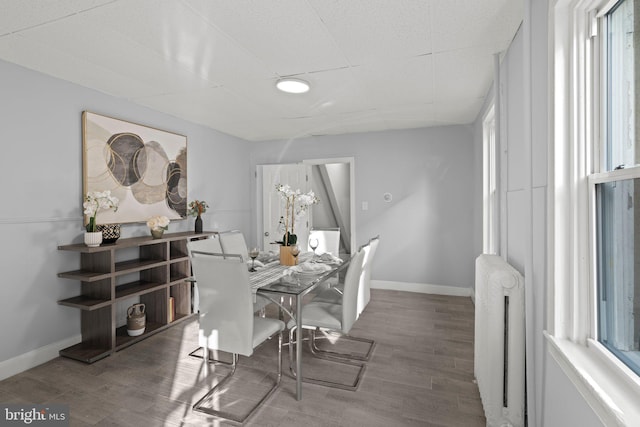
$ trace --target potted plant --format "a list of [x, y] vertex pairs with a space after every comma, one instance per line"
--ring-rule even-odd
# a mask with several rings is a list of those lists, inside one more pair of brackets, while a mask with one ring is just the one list
[[310, 205], [317, 204], [319, 200], [312, 191], [303, 194], [299, 189], [293, 191], [289, 185], [276, 184], [276, 190], [280, 195], [285, 205], [285, 217], [280, 219], [285, 232], [281, 241], [277, 241], [280, 245], [280, 263], [286, 265], [295, 265], [296, 258], [291, 254], [290, 247], [297, 244], [297, 236], [295, 233], [295, 225], [296, 219], [299, 219], [305, 215]]
[[99, 210], [112, 209], [117, 212], [119, 202], [118, 198], [112, 196], [109, 190], [102, 192], [88, 192], [85, 197], [83, 202], [84, 214], [88, 216], [89, 220], [85, 227], [85, 244], [90, 247], [98, 247], [102, 242], [102, 232], [98, 230], [96, 219], [97, 214]]
[[167, 216], [153, 216], [147, 220], [147, 226], [149, 227], [151, 234], [154, 239], [159, 239], [163, 237], [163, 234], [168, 228], [170, 221]]
[[195, 222], [195, 233], [202, 233], [203, 229], [203, 224], [202, 220], [201, 215], [206, 212], [208, 206], [207, 201], [195, 200], [189, 203], [189, 209], [188, 213], [191, 215], [196, 217]]

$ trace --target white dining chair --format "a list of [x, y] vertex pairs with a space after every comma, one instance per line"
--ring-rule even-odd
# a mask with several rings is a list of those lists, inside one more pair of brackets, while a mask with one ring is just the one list
[[[318, 352], [314, 345], [316, 330], [328, 331], [340, 334], [341, 338], [370, 343], [368, 358], [373, 350], [375, 343], [371, 340], [349, 336], [349, 332], [356, 320], [357, 312], [357, 298], [359, 279], [361, 274], [365, 251], [361, 248], [353, 257], [348, 267], [344, 282], [344, 292], [340, 303], [324, 302], [318, 302], [312, 301], [302, 307], [302, 313], [296, 314], [302, 316], [301, 322], [304, 329], [308, 329], [310, 334], [309, 341], [311, 350], [314, 356], [359, 368], [355, 379], [350, 385], [338, 382], [315, 378], [303, 378], [304, 381], [341, 389], [353, 390], [357, 389], [366, 368], [365, 364], [339, 357], [344, 354], [328, 351]], [[294, 369], [294, 334], [302, 331], [296, 331], [295, 321], [291, 320], [289, 324], [289, 354], [290, 368], [293, 375], [297, 375]]]
[[340, 237], [340, 228], [322, 229], [316, 229], [312, 228], [309, 233], [308, 248], [309, 252], [314, 250], [309, 243], [312, 239], [318, 239], [318, 245], [315, 251], [316, 254], [320, 255], [325, 253], [329, 253], [337, 257], [339, 255]]
[[[241, 256], [216, 254], [198, 251], [194, 247], [190, 248], [192, 266], [201, 288], [201, 308], [199, 316], [199, 343], [204, 350], [203, 361], [205, 377], [209, 374], [209, 350], [228, 352], [232, 354], [232, 359], [230, 372], [193, 405], [193, 410], [238, 424], [244, 424], [257, 410], [273, 393], [280, 383], [282, 370], [281, 354], [282, 348], [282, 332], [285, 326], [280, 320], [255, 316], [253, 310], [253, 298], [249, 283], [248, 271], [245, 263]], [[233, 414], [218, 401], [218, 397], [225, 392], [222, 388], [232, 377], [236, 371], [239, 354], [250, 358], [257, 347], [276, 334], [278, 335], [278, 370], [273, 384], [266, 394], [245, 414]]]
[[359, 316], [370, 302], [371, 296], [371, 271], [375, 256], [380, 240], [379, 235], [369, 240], [368, 244], [365, 248], [365, 258], [363, 264], [363, 271], [360, 279], [358, 297], [357, 311]]
[[[379, 235], [368, 241], [366, 244], [361, 247], [365, 252], [362, 273], [360, 277], [359, 284], [357, 310], [358, 316], [363, 312], [366, 305], [370, 302], [371, 292], [371, 283], [370, 285], [371, 270], [379, 242]], [[314, 301], [321, 302], [337, 302], [341, 301], [344, 284], [340, 283], [339, 284], [323, 290], [314, 297]]]
[[[218, 235], [213, 235], [207, 238], [195, 240], [192, 242], [200, 242], [195, 244], [198, 248], [198, 250], [206, 252], [215, 253], [222, 253], [222, 249], [220, 244], [220, 240]], [[199, 308], [199, 288], [195, 277], [192, 271], [192, 280], [191, 278], [193, 295], [192, 296], [193, 312], [198, 314]], [[191, 256], [190, 248], [193, 246], [187, 245], [187, 251], [190, 258]]]
[[[248, 248], [243, 233], [238, 230], [233, 230], [231, 231], [226, 231], [219, 233], [219, 237], [222, 251], [223, 254], [228, 255], [237, 254], [242, 256], [248, 266], [252, 265], [248, 253]], [[268, 305], [272, 302], [258, 294], [255, 301], [254, 306], [256, 312], [260, 311], [262, 315], [264, 315], [264, 311], [267, 305]]]
[[[365, 245], [361, 246], [360, 250], [364, 251], [364, 258], [358, 282], [358, 288], [357, 301], [356, 305], [358, 318], [366, 306], [370, 299], [370, 275], [371, 267], [379, 242], [379, 235], [368, 241]], [[339, 283], [338, 285], [322, 290], [313, 298], [312, 302], [325, 303], [341, 304], [344, 292], [344, 283]], [[357, 360], [369, 361], [375, 342], [374, 340], [362, 339], [352, 336], [348, 337], [353, 340], [361, 340], [370, 343], [369, 351], [365, 354], [341, 353], [333, 353], [334, 356]], [[317, 352], [323, 352], [317, 348], [315, 339], [310, 343]]]
[[224, 231], [219, 234], [221, 247], [224, 254], [238, 254], [242, 256], [244, 260], [248, 260], [248, 248], [244, 236], [242, 232], [238, 230], [232, 230], [230, 231]]

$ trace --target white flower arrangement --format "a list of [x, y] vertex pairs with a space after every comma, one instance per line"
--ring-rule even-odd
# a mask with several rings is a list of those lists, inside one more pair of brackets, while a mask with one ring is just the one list
[[295, 220], [303, 217], [310, 205], [319, 203], [319, 200], [312, 191], [303, 194], [300, 189], [294, 190], [288, 185], [276, 184], [276, 191], [280, 194], [286, 205], [286, 212], [283, 225], [285, 232], [283, 239], [280, 243], [285, 246], [295, 245], [297, 242], [297, 237], [294, 233], [294, 228]]
[[167, 230], [169, 225], [170, 221], [166, 216], [153, 216], [147, 220], [147, 226], [152, 230]]
[[109, 190], [102, 192], [88, 192], [85, 197], [83, 204], [84, 214], [89, 216], [89, 221], [86, 226], [86, 232], [96, 232], [97, 230], [96, 217], [99, 210], [112, 209], [117, 212], [119, 203], [119, 199], [111, 194]]

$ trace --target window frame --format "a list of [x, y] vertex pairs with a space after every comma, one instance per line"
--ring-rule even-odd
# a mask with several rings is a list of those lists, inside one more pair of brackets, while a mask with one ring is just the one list
[[605, 425], [626, 425], [640, 418], [640, 409], [637, 404], [640, 397], [640, 378], [597, 340], [597, 260], [595, 188], [597, 183], [631, 177], [640, 171], [638, 167], [606, 172], [601, 172], [605, 136], [604, 121], [607, 108], [601, 108], [601, 100], [606, 99], [606, 68], [602, 68], [602, 41], [606, 35], [602, 18], [619, 0], [557, 0], [550, 3], [550, 61], [553, 85], [550, 94], [551, 117], [552, 121], [549, 150], [549, 239], [548, 270], [549, 280], [547, 329], [545, 333], [550, 353]]
[[492, 102], [483, 118], [482, 124], [483, 138], [483, 253], [488, 254], [497, 254], [499, 246], [499, 205], [498, 166], [498, 162], [497, 131], [496, 127], [497, 123], [495, 111], [496, 105]]

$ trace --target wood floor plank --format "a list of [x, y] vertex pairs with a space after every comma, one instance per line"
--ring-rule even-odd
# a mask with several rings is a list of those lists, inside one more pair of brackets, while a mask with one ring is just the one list
[[[283, 376], [280, 388], [246, 425], [264, 427], [385, 426], [485, 426], [485, 420], [473, 372], [474, 306], [469, 298], [373, 289], [371, 301], [351, 331], [352, 335], [376, 339], [377, 345], [358, 391], [353, 392], [304, 383], [302, 401], [295, 400], [295, 380], [288, 374], [287, 347], [283, 348]], [[122, 351], [90, 365], [63, 358], [58, 358], [0, 382], [0, 400], [4, 403], [63, 403], [71, 406], [71, 426], [224, 426], [228, 424], [192, 411], [191, 406], [228, 372], [228, 366], [212, 366], [209, 376], [205, 377], [201, 359], [188, 356], [197, 346], [198, 327], [196, 319], [183, 322]], [[241, 357], [236, 376], [221, 400], [240, 410], [247, 407], [251, 398], [269, 386], [276, 368], [277, 340], [272, 340], [256, 350], [251, 358]], [[326, 362], [317, 364], [310, 362], [311, 355], [305, 345], [303, 363], [318, 375], [348, 376], [349, 372]], [[341, 347], [352, 351], [360, 351], [360, 345], [330, 338], [320, 342], [321, 347]]]

